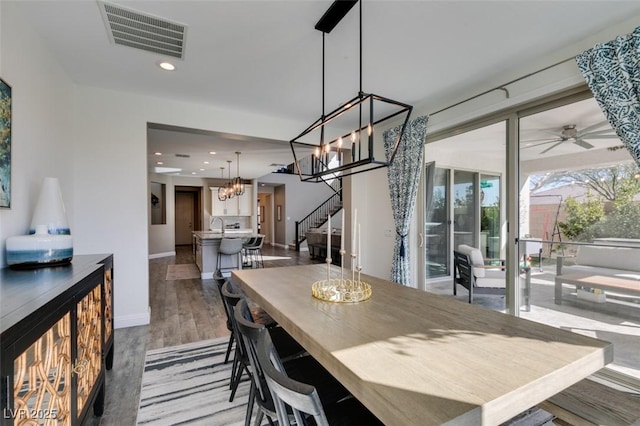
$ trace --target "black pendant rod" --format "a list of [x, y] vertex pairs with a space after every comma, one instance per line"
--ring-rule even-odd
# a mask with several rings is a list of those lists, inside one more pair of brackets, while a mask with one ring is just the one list
[[362, 85], [363, 78], [362, 75], [362, 46], [363, 48], [362, 39], [362, 1], [360, 1], [359, 8], [359, 92], [361, 96], [363, 92]]
[[324, 120], [325, 114], [325, 34], [323, 31], [322, 36], [322, 117]]
[[[322, 32], [322, 119], [323, 123], [325, 119], [325, 32]], [[320, 144], [323, 150], [324, 138], [324, 125], [322, 125], [320, 137]]]

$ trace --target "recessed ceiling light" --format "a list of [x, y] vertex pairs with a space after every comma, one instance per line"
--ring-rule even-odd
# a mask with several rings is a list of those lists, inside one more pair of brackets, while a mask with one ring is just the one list
[[209, 161], [205, 161], [202, 163], [206, 164], [209, 164]]
[[163, 154], [160, 152], [155, 152], [155, 155], [159, 156]]
[[159, 165], [163, 165], [164, 163], [161, 161], [159, 161], [155, 164]]
[[156, 173], [177, 173], [181, 171], [181, 169], [179, 168], [158, 167], [156, 167], [154, 168], [154, 169]]
[[175, 70], [175, 66], [172, 64], [168, 62], [162, 62], [158, 63], [158, 66], [164, 70], [170, 71], [174, 71]]
[[217, 153], [214, 151], [210, 151], [209, 154], [214, 155]]
[[190, 173], [193, 175], [194, 175], [198, 174], [195, 172]]
[[205, 170], [204, 168], [202, 168], [198, 170], [202, 171], [206, 171]]

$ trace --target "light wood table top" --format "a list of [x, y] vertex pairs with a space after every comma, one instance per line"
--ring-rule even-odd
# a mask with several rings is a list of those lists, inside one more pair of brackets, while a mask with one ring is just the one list
[[[609, 343], [497, 312], [449, 298], [395, 284], [362, 274], [362, 280], [371, 284], [373, 294], [369, 300], [353, 304], [325, 302], [311, 296], [312, 282], [326, 278], [326, 264], [234, 271], [231, 278], [249, 297], [259, 304], [356, 397], [387, 425], [494, 425], [502, 423], [597, 371], [613, 360], [613, 346]], [[339, 268], [332, 267], [334, 279], [339, 276]]]

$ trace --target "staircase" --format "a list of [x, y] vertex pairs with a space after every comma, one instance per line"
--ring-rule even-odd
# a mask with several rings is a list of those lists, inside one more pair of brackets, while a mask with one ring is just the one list
[[331, 196], [317, 207], [310, 213], [302, 219], [295, 222], [295, 250], [300, 252], [300, 246], [302, 242], [306, 240], [306, 232], [313, 228], [319, 228], [327, 222], [328, 215], [333, 216], [342, 209], [342, 185], [341, 178], [336, 178], [330, 185], [334, 192]]

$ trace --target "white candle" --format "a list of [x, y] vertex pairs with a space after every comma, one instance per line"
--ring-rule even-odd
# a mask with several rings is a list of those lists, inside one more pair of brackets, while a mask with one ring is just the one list
[[345, 218], [344, 209], [342, 213], [341, 228], [341, 251], [344, 251], [344, 245], [345, 227]]
[[331, 216], [329, 213], [327, 223], [327, 258], [331, 258]]
[[361, 266], [361, 231], [360, 224], [358, 224], [358, 250], [357, 254], [358, 266]]
[[356, 253], [356, 238], [357, 218], [357, 208], [355, 208], [354, 211], [354, 215], [352, 219], [352, 236], [351, 253], [354, 254]]

